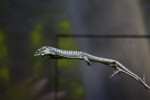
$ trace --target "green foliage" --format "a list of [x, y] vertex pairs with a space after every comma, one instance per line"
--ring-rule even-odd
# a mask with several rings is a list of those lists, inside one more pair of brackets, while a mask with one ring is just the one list
[[73, 91], [72, 91], [74, 95], [73, 96], [72, 98], [74, 98], [74, 100], [79, 100], [83, 99], [84, 90], [82, 85], [76, 82], [77, 81], [72, 81], [71, 86], [72, 84]]
[[31, 33], [31, 43], [36, 46], [42, 43], [43, 38], [42, 31], [42, 26], [39, 24], [37, 24], [34, 28]]
[[58, 33], [61, 34], [71, 34], [72, 33], [70, 25], [70, 22], [68, 20], [64, 20], [62, 21], [61, 21], [58, 23], [59, 29]]

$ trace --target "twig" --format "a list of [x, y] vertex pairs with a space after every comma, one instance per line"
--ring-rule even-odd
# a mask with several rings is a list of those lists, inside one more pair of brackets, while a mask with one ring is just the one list
[[135, 76], [131, 74], [131, 73], [124, 70], [118, 67], [117, 62], [116, 65], [113, 66], [118, 70], [114, 72], [110, 77], [111, 78], [117, 74], [121, 73], [121, 72], [126, 74], [127, 75], [131, 76], [133, 78], [139, 82], [143, 85], [144, 85], [145, 88], [150, 90], [150, 86], [148, 86], [145, 82], [145, 75], [143, 75], [143, 79], [142, 79], [138, 76], [137, 75]]

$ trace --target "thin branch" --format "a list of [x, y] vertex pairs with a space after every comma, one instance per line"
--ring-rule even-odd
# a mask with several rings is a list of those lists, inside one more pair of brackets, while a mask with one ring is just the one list
[[150, 86], [148, 86], [145, 82], [145, 75], [143, 75], [143, 79], [142, 79], [136, 75], [137, 76], [132, 75], [131, 73], [124, 70], [118, 67], [117, 62], [115, 66], [114, 67], [118, 70], [114, 72], [110, 77], [111, 78], [117, 74], [122, 73], [120, 72], [124, 73], [129, 76], [133, 78], [139, 82], [143, 85], [144, 85], [145, 88], [150, 90]]
[[118, 74], [118, 76], [121, 71], [119, 68], [116, 72], [115, 70], [114, 73], [109, 77], [111, 78], [117, 74]]

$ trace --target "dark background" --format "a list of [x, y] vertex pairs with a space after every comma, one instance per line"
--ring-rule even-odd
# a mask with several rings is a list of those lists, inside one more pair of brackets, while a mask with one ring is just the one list
[[[129, 77], [123, 74], [110, 78], [108, 77], [113, 73], [114, 69], [113, 69], [101, 64], [96, 64], [92, 67], [88, 67], [84, 61], [72, 60], [48, 60], [46, 57], [42, 58], [33, 56], [35, 51], [42, 46], [47, 45], [57, 47], [64, 49], [81, 50], [97, 56], [115, 59], [119, 61], [132, 71], [141, 77], [145, 74], [147, 83], [150, 84], [150, 61], [149, 63], [150, 53], [149, 43], [150, 38], [96, 38], [90, 37], [88, 38], [84, 37], [80, 38], [74, 37], [69, 38], [67, 37], [55, 37], [59, 34], [72, 35], [114, 35], [126, 35], [131, 36], [129, 35], [145, 36], [150, 35], [150, 31], [149, 27], [150, 23], [150, 0], [1, 0], [0, 3], [0, 100], [54, 100], [58, 99], [61, 100], [149, 100], [150, 96], [150, 92], [144, 88], [141, 84]], [[57, 74], [56, 71], [56, 66], [57, 68]]]

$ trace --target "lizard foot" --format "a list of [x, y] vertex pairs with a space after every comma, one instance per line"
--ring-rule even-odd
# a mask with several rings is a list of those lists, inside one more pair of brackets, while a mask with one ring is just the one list
[[88, 57], [84, 56], [83, 55], [83, 58], [87, 63], [90, 67], [91, 66], [95, 64], [89, 60]]

